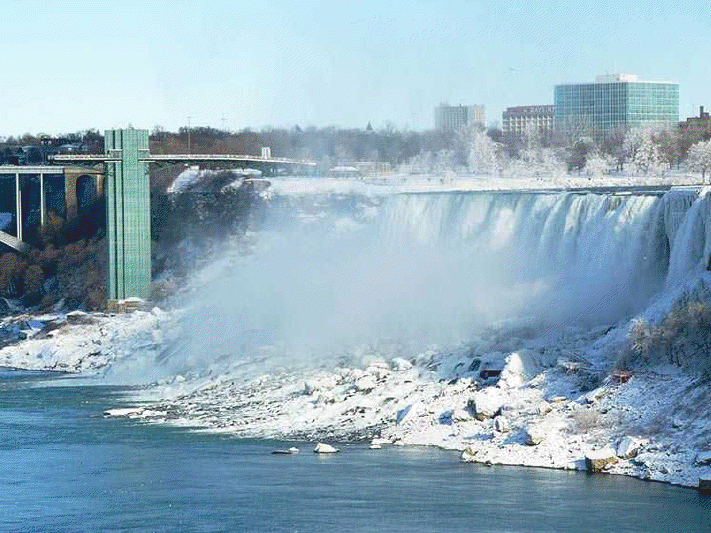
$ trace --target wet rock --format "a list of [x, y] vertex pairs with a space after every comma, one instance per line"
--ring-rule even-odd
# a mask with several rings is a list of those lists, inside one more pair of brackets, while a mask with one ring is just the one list
[[588, 472], [600, 472], [608, 466], [617, 462], [618, 458], [615, 451], [608, 447], [588, 452], [585, 457], [585, 461]]
[[535, 446], [541, 443], [545, 439], [546, 433], [541, 427], [535, 426], [529, 426], [524, 429], [524, 440], [525, 444], [531, 446]]
[[314, 453], [319, 453], [324, 454], [335, 453], [339, 452], [339, 449], [332, 446], [328, 444], [319, 442], [314, 449]]
[[711, 494], [711, 473], [699, 476], [698, 489], [699, 491], [705, 494]]
[[616, 452], [617, 456], [623, 459], [631, 459], [636, 457], [642, 447], [646, 445], [648, 441], [644, 439], [640, 439], [626, 435], [620, 442], [617, 447]]

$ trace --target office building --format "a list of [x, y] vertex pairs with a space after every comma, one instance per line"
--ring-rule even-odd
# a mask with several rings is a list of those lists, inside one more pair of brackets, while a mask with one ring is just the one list
[[633, 75], [617, 74], [597, 76], [594, 83], [556, 85], [554, 93], [555, 119], [553, 124], [557, 132], [563, 131], [568, 128], [587, 128], [596, 138], [618, 129], [626, 130], [647, 127], [661, 128], [674, 127], [678, 124], [679, 108], [679, 91], [677, 83], [666, 81], [643, 81]]

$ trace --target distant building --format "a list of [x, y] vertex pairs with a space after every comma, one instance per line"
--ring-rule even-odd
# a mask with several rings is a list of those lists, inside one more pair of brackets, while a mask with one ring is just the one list
[[435, 108], [435, 129], [441, 131], [457, 131], [464, 127], [472, 126], [477, 124], [484, 128], [486, 124], [486, 117], [484, 105], [472, 105], [466, 106], [462, 105], [452, 106], [441, 104]]
[[704, 106], [700, 106], [699, 117], [688, 117], [684, 122], [680, 122], [679, 127], [680, 133], [689, 135], [689, 137], [707, 140], [707, 139], [711, 138], [711, 116], [709, 112], [704, 111]]
[[532, 133], [544, 135], [549, 135], [553, 132], [554, 110], [554, 105], [534, 105], [532, 106], [519, 106], [507, 108], [502, 114], [502, 131], [505, 140], [511, 140], [517, 137], [521, 137]]
[[626, 130], [643, 127], [674, 127], [678, 124], [679, 108], [679, 84], [668, 81], [641, 81], [635, 75], [621, 74], [597, 76], [594, 83], [556, 85], [554, 93], [554, 101], [555, 113], [554, 126], [557, 133], [570, 128], [587, 128], [589, 133], [598, 137], [619, 129]]

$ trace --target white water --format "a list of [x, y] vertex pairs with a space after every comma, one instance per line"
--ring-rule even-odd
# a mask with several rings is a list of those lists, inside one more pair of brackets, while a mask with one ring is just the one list
[[634, 316], [674, 300], [671, 294], [705, 275], [711, 243], [707, 192], [677, 191], [659, 195], [472, 193], [401, 194], [374, 198], [319, 195], [290, 198], [274, 207], [273, 223], [259, 235], [256, 253], [246, 256], [238, 254], [239, 247], [227, 245], [222, 257], [200, 272], [191, 291], [180, 344], [165, 356], [162, 365], [170, 372], [233, 371], [245, 361], [261, 360], [260, 370], [318, 364], [329, 366], [367, 356], [413, 356], [434, 343], [442, 351], [472, 339], [484, 328], [504, 320], [538, 327], [623, 325]]

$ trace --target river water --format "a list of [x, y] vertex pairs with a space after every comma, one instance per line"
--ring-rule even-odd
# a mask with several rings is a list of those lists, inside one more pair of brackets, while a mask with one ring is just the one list
[[[0, 371], [0, 531], [15, 532], [175, 531], [294, 532], [425, 532], [448, 531], [514, 532], [587, 531], [711, 532], [711, 499], [691, 490], [615, 476], [508, 467], [487, 467], [460, 463], [456, 453], [427, 448], [391, 447], [373, 451], [362, 445], [342, 445], [340, 454], [324, 456], [311, 453], [312, 444], [248, 441], [143, 423], [136, 420], [102, 418], [103, 410], [121, 405], [122, 389], [102, 386], [88, 386], [78, 381], [22, 372]], [[271, 455], [272, 449], [294, 444], [303, 450], [298, 455]]]

